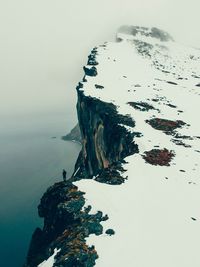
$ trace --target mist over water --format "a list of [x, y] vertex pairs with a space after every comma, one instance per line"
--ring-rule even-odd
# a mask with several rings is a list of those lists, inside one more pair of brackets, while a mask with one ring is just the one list
[[199, 18], [200, 1], [196, 0], [187, 1], [175, 0], [123, 0], [103, 0], [99, 1], [89, 0], [84, 1], [76, 0], [62, 0], [58, 1], [50, 0], [17, 0], [9, 0], [0, 2], [0, 33], [1, 37], [0, 52], [0, 94], [0, 186], [0, 250], [3, 256], [0, 257], [0, 266], [13, 267], [20, 267], [24, 261], [31, 235], [36, 226], [42, 224], [37, 215], [37, 207], [40, 198], [48, 186], [61, 179], [61, 169], [65, 167], [70, 175], [80, 149], [80, 145], [62, 141], [60, 137], [69, 131], [77, 122], [75, 106], [76, 102], [76, 85], [83, 75], [82, 67], [85, 63], [90, 50], [96, 45], [107, 41], [114, 40], [116, 31], [121, 25], [127, 24], [158, 27], [167, 31], [179, 42], [200, 47]]
[[39, 117], [30, 116], [28, 121], [19, 119], [12, 122], [8, 129], [0, 133], [0, 175], [1, 179], [0, 196], [0, 233], [1, 237], [0, 246], [1, 255], [0, 260], [0, 266], [15, 267], [20, 267], [24, 263], [31, 236], [36, 227], [42, 225], [42, 220], [38, 218], [37, 210], [37, 206], [41, 197], [48, 187], [52, 185], [57, 181], [62, 180], [62, 169], [65, 168], [68, 173], [68, 177], [72, 174], [77, 157], [80, 150], [80, 145], [74, 143], [61, 140], [60, 136], [65, 133], [64, 129], [74, 125], [72, 124], [64, 127], [65, 118], [66, 114], [55, 113], [53, 114], [46, 114]]

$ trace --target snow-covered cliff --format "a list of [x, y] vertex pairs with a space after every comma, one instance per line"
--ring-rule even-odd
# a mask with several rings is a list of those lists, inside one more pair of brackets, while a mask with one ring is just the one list
[[[77, 108], [83, 148], [76, 164], [74, 175], [71, 180], [78, 189], [85, 193], [83, 206], [91, 216], [101, 212], [99, 223], [103, 227], [101, 233], [92, 231], [84, 236], [85, 243], [97, 253], [91, 262], [81, 260], [73, 254], [74, 265], [70, 265], [68, 253], [65, 264], [63, 247], [54, 242], [50, 254], [53, 254], [55, 248], [61, 249], [57, 254], [54, 266], [93, 266], [104, 267], [147, 267], [190, 267], [199, 267], [200, 263], [199, 253], [200, 241], [200, 127], [197, 119], [200, 103], [200, 50], [176, 43], [169, 34], [156, 28], [125, 26], [118, 31], [117, 42], [106, 43], [93, 49], [84, 68], [85, 76], [77, 87], [78, 99]], [[81, 216], [79, 223], [84, 221]]]

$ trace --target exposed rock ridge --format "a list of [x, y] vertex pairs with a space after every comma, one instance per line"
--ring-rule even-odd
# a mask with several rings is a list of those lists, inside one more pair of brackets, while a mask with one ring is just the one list
[[86, 238], [91, 234], [99, 235], [103, 233], [103, 226], [99, 223], [108, 219], [108, 216], [103, 216], [102, 212], [98, 211], [97, 213], [89, 214], [91, 206], [84, 207], [85, 203], [84, 192], [79, 191], [78, 188], [70, 182], [60, 182], [49, 188], [42, 198], [39, 206], [38, 207], [39, 216], [44, 219], [44, 225], [43, 229], [37, 228], [33, 234], [27, 258], [27, 262], [25, 266], [30, 267], [34, 267], [36, 266], [48, 258], [53, 254], [55, 248], [59, 249], [55, 259], [54, 267], [91, 267], [95, 265], [95, 261], [98, 257], [97, 253], [95, 250], [94, 246], [88, 246], [86, 243]]
[[[34, 267], [43, 260], [53, 254], [55, 248], [60, 249], [55, 259], [54, 266], [64, 267], [123, 266], [126, 259], [126, 266], [144, 267], [149, 264], [156, 267], [161, 266], [164, 258], [168, 261], [166, 266], [172, 266], [175, 262], [177, 267], [184, 265], [180, 263], [180, 256], [174, 255], [175, 250], [184, 258], [187, 253], [183, 253], [178, 239], [169, 240], [166, 229], [175, 236], [177, 232], [186, 238], [185, 247], [192, 246], [193, 240], [188, 237], [187, 232], [198, 243], [197, 233], [193, 223], [198, 221], [199, 207], [195, 199], [199, 199], [199, 192], [190, 186], [196, 186], [200, 169], [196, 159], [200, 151], [199, 135], [195, 118], [195, 111], [199, 105], [199, 84], [200, 74], [198, 74], [200, 54], [197, 50], [184, 47], [174, 42], [172, 37], [167, 33], [156, 28], [132, 27], [121, 27], [117, 35], [118, 43], [106, 43], [93, 49], [84, 68], [85, 75], [77, 87], [78, 100], [77, 105], [78, 116], [82, 142], [82, 150], [78, 158], [73, 176], [67, 183], [56, 184], [43, 196], [39, 209], [40, 216], [44, 217], [44, 226], [42, 230], [37, 229], [33, 237], [29, 252], [27, 267]], [[114, 236], [111, 238], [95, 238], [102, 233]], [[115, 252], [121, 251], [126, 246], [125, 258]], [[184, 250], [192, 255], [197, 246], [193, 246], [193, 250]], [[157, 242], [151, 243], [150, 233]], [[172, 262], [169, 256], [168, 249], [174, 257]], [[148, 261], [141, 256], [144, 250]], [[131, 246], [127, 245], [131, 238]], [[148, 253], [152, 245], [152, 253]], [[191, 102], [194, 106], [189, 105], [187, 101]], [[109, 185], [122, 185], [113, 187]], [[92, 212], [97, 209], [97, 213]]]
[[134, 141], [134, 136], [138, 135], [138, 133], [127, 131], [123, 125], [133, 128], [135, 124], [132, 118], [128, 116], [123, 116], [118, 113], [115, 105], [111, 103], [107, 103], [103, 102], [98, 99], [87, 96], [85, 96], [83, 92], [78, 90], [78, 100], [77, 107], [79, 122], [83, 143], [83, 147], [76, 165], [75, 176], [78, 178], [91, 178], [100, 174], [105, 169], [107, 169], [116, 163], [120, 163], [125, 157], [138, 152], [138, 148]]

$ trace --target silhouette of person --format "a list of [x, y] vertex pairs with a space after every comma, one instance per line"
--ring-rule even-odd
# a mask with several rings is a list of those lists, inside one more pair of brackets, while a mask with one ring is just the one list
[[66, 181], [66, 179], [67, 173], [65, 169], [64, 168], [62, 173], [63, 177], [63, 180]]

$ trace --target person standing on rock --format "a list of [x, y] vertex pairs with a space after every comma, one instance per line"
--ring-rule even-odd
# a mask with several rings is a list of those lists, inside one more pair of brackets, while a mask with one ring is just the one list
[[64, 182], [66, 181], [66, 179], [67, 173], [65, 169], [64, 168], [62, 173]]

